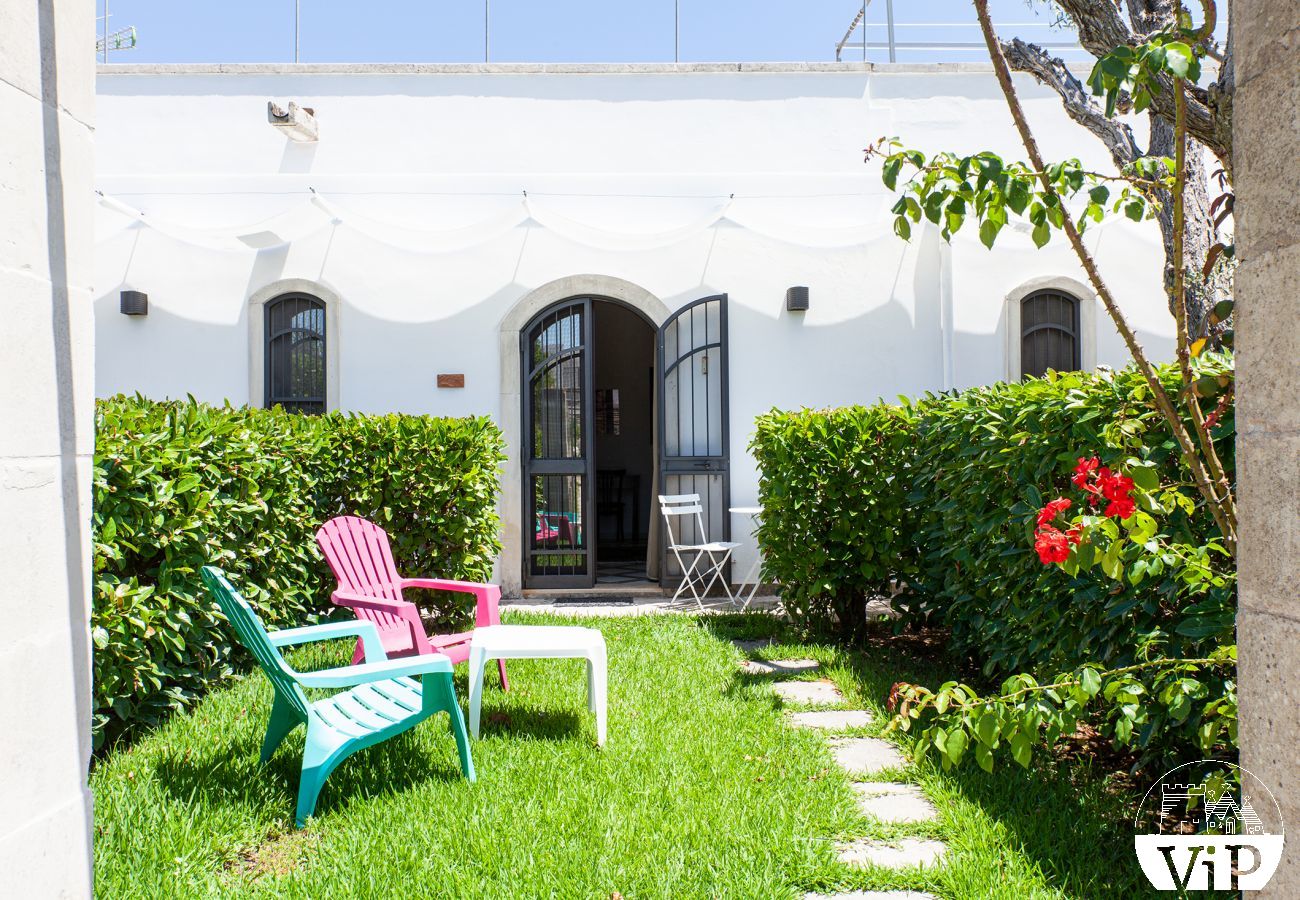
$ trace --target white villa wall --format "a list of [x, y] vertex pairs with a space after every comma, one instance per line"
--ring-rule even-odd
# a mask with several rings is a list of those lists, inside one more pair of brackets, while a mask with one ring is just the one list
[[[964, 230], [949, 249], [926, 227], [905, 245], [890, 234], [889, 196], [861, 149], [880, 135], [899, 135], [912, 147], [1022, 154], [992, 73], [978, 66], [732, 66], [100, 67], [97, 187], [160, 220], [195, 227], [248, 224], [302, 203], [310, 186], [342, 209], [430, 228], [471, 224], [527, 194], [555, 214], [618, 232], [653, 231], [696, 219], [727, 195], [768, 213], [768, 235], [725, 220], [657, 249], [627, 251], [596, 248], [532, 221], [457, 252], [418, 254], [374, 240], [345, 223], [268, 250], [236, 252], [205, 249], [148, 228], [124, 228], [121, 214], [101, 207], [97, 267], [97, 391], [260, 403], [260, 390], [250, 390], [250, 296], [285, 278], [317, 282], [337, 295], [338, 408], [518, 418], [518, 407], [501, 401], [518, 388], [501, 384], [498, 331], [514, 305], [539, 285], [577, 274], [607, 275], [636, 284], [673, 309], [708, 293], [730, 295], [732, 498], [737, 505], [755, 501], [758, 478], [746, 449], [755, 415], [770, 408], [849, 404], [993, 381], [1007, 377], [1007, 296], [1036, 278], [1087, 280], [1061, 237], [1039, 252], [1024, 232], [1006, 234], [991, 254]], [[1163, 301], [1158, 230], [1124, 221], [1109, 222], [1086, 236], [1144, 343], [1157, 358], [1171, 355], [1173, 326]], [[1065, 117], [1054, 94], [1026, 80], [1018, 83], [1047, 158], [1079, 156], [1090, 166], [1109, 168], [1105, 150]], [[265, 104], [271, 98], [315, 108], [322, 134], [318, 144], [292, 144], [266, 123]], [[855, 221], [874, 221], [874, 235], [855, 246], [824, 248], [776, 238]], [[1125, 349], [1101, 312], [1084, 358], [1118, 367]], [[149, 293], [150, 315], [136, 320], [118, 314], [118, 291], [128, 286]], [[808, 284], [812, 309], [803, 315], [784, 311], [785, 288]], [[464, 390], [436, 389], [435, 376], [448, 371], [466, 374]], [[508, 591], [520, 584], [514, 555], [499, 574]], [[507, 536], [517, 535], [517, 511], [506, 504]], [[772, 195], [802, 198], [778, 209]]]

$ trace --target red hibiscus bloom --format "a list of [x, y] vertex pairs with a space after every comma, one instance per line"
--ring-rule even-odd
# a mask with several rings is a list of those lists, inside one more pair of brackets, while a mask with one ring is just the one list
[[1072, 504], [1070, 500], [1063, 498], [1058, 498], [1050, 502], [1039, 511], [1037, 518], [1037, 525], [1041, 527], [1054, 520], [1057, 516], [1070, 508]]
[[1103, 480], [1099, 480], [1100, 487], [1104, 497], [1109, 500], [1127, 499], [1134, 486], [1133, 480], [1127, 476], [1115, 475]]
[[1103, 513], [1107, 516], [1115, 516], [1121, 519], [1126, 519], [1133, 515], [1135, 511], [1135, 503], [1130, 496], [1124, 495], [1111, 500]]
[[1072, 527], [1066, 531], [1066, 537], [1070, 544], [1077, 545], [1081, 543], [1082, 538], [1081, 529], [1077, 527]]
[[1063, 562], [1069, 557], [1070, 545], [1066, 534], [1057, 529], [1049, 527], [1044, 527], [1037, 532], [1035, 538], [1035, 549], [1038, 553], [1041, 562], [1045, 565]]
[[1084, 489], [1088, 489], [1088, 484], [1092, 474], [1099, 467], [1099, 461], [1098, 457], [1094, 456], [1090, 458], [1079, 457], [1078, 462], [1071, 480], [1077, 488]]

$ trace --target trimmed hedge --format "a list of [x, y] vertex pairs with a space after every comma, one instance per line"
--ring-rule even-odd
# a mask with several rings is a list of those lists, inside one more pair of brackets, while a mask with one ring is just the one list
[[783, 413], [774, 411], [759, 418], [752, 450], [763, 476], [759, 487], [764, 511], [757, 534], [765, 556], [765, 579], [781, 584], [784, 608], [797, 621], [824, 627], [838, 621], [851, 634], [865, 624], [864, 597], [889, 593], [892, 580], [914, 581], [920, 561], [914, 541], [917, 518], [906, 497], [910, 491], [915, 421], [912, 410], [904, 407], [877, 406]]
[[[172, 711], [188, 706], [215, 683], [232, 674], [243, 655], [234, 657], [218, 611], [199, 580], [199, 566], [212, 563], [226, 570], [271, 627], [309, 624], [328, 612], [333, 580], [314, 542], [314, 531], [330, 516], [348, 513], [375, 519], [391, 533], [399, 567], [406, 571], [486, 581], [500, 546], [495, 502], [503, 446], [499, 430], [486, 418], [447, 419], [397, 415], [375, 417], [335, 414], [309, 418], [272, 410], [208, 406], [191, 401], [152, 402], [141, 397], [119, 396], [97, 403], [93, 528], [94, 739], [97, 748], [137, 727], [153, 727]], [[435, 615], [463, 614], [464, 596], [451, 601], [433, 598]]]
[[[1138, 584], [1113, 581], [1094, 568], [1069, 577], [1060, 567], [1041, 565], [1033, 549], [1034, 516], [1047, 498], [1069, 495], [1069, 476], [1078, 457], [1098, 455], [1106, 466], [1123, 466], [1130, 458], [1154, 467], [1162, 482], [1189, 482], [1166, 424], [1147, 402], [1147, 388], [1134, 369], [1115, 373], [1049, 373], [1049, 377], [925, 397], [913, 403], [824, 411], [772, 412], [760, 417], [752, 448], [761, 468], [760, 499], [766, 514], [758, 537], [765, 553], [765, 576], [781, 582], [795, 620], [814, 627], [833, 612], [849, 639], [859, 627], [857, 609], [896, 580], [910, 589], [900, 598], [906, 618], [940, 623], [951, 628], [951, 647], [995, 678], [1022, 671], [1046, 678], [1088, 661], [1111, 668], [1131, 664], [1149, 650], [1166, 657], [1198, 657], [1234, 640], [1235, 586], [1230, 559], [1223, 559], [1223, 586], [1188, 577], [1174, 565], [1155, 565]], [[1190, 501], [1159, 524], [1172, 541], [1202, 547], [1219, 536], [1212, 519], [1191, 490]], [[1230, 472], [1233, 468], [1234, 424], [1230, 410], [1215, 431], [1216, 448]], [[1138, 741], [1140, 748], [1170, 728], [1194, 728], [1196, 717], [1177, 724], [1155, 717]], [[1231, 680], [1220, 678], [1207, 686], [1211, 697], [1232, 691]], [[1173, 393], [1179, 378], [1171, 366], [1162, 373]]]

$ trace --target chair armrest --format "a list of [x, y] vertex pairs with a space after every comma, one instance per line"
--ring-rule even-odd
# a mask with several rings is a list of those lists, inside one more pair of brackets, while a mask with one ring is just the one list
[[335, 605], [347, 607], [361, 607], [383, 611], [400, 617], [407, 608], [414, 608], [414, 604], [404, 600], [396, 600], [342, 590], [337, 590], [331, 595], [331, 600]]
[[359, 637], [363, 644], [366, 660], [371, 661], [383, 661], [387, 659], [378, 631], [371, 621], [359, 620], [323, 624], [276, 631], [268, 634], [268, 638], [272, 645], [278, 647], [346, 637]]
[[478, 594], [491, 585], [444, 579], [412, 578], [405, 578], [401, 580], [401, 588], [411, 588], [437, 590], [444, 590], [457, 592]]
[[409, 588], [443, 590], [473, 594], [476, 598], [476, 626], [481, 627], [500, 624], [499, 604], [501, 593], [498, 585], [439, 579], [408, 578], [401, 581], [401, 588]]
[[426, 654], [421, 656], [333, 668], [309, 673], [296, 673], [296, 679], [302, 686], [310, 688], [343, 688], [371, 682], [432, 673], [452, 673], [452, 665], [449, 659], [441, 654]]

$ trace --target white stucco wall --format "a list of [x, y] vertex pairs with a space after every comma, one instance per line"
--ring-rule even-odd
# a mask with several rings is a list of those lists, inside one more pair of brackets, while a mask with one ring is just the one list
[[0, 891], [6, 897], [90, 897], [90, 796], [85, 783], [90, 752], [90, 656], [88, 626], [90, 483], [93, 419], [91, 150], [92, 146], [94, 5], [86, 0], [40, 0], [6, 5], [0, 15], [0, 285], [5, 320], [0, 332], [0, 603], [5, 630], [0, 646], [0, 705], [6, 724], [0, 731]]
[[[501, 384], [499, 325], [536, 286], [581, 273], [625, 279], [674, 309], [708, 293], [730, 295], [732, 501], [746, 505], [756, 498], [757, 476], [746, 449], [755, 415], [770, 408], [848, 404], [995, 381], [1007, 375], [1007, 296], [1036, 278], [1086, 279], [1062, 238], [1038, 252], [1025, 233], [1006, 233], [992, 254], [964, 231], [949, 249], [927, 228], [905, 245], [890, 234], [889, 196], [861, 149], [880, 135], [898, 135], [913, 147], [1022, 154], [995, 80], [980, 66], [836, 66], [100, 67], [98, 94], [101, 127], [96, 160], [98, 188], [157, 219], [197, 228], [251, 223], [302, 203], [311, 187], [341, 207], [380, 219], [444, 228], [476, 222], [523, 195], [569, 219], [618, 231], [653, 231], [693, 220], [720, 196], [767, 212], [782, 238], [858, 220], [878, 223], [873, 236], [852, 247], [812, 247], [725, 221], [653, 250], [609, 250], [530, 221], [457, 252], [420, 254], [377, 241], [343, 222], [277, 248], [234, 252], [204, 249], [147, 228], [124, 229], [120, 214], [101, 208], [97, 268], [98, 391], [260, 403], [250, 388], [250, 296], [282, 278], [314, 281], [337, 295], [338, 407], [353, 410], [517, 417], [516, 387]], [[1161, 252], [1156, 227], [1119, 221], [1089, 232], [1088, 240], [1145, 344], [1158, 358], [1170, 354], [1173, 330], [1160, 287]], [[1079, 156], [1091, 166], [1109, 167], [1104, 150], [1066, 119], [1054, 95], [1026, 80], [1019, 85], [1048, 158]], [[292, 144], [266, 123], [265, 104], [271, 98], [314, 108], [322, 131], [317, 144]], [[1124, 347], [1102, 313], [1085, 357], [1110, 366], [1125, 363]], [[149, 317], [133, 320], [117, 313], [118, 291], [126, 286], [149, 293]], [[785, 288], [808, 284], [812, 309], [803, 315], [784, 311]], [[439, 372], [465, 373], [465, 390], [435, 389]], [[516, 563], [500, 574], [508, 590], [519, 585]]]

